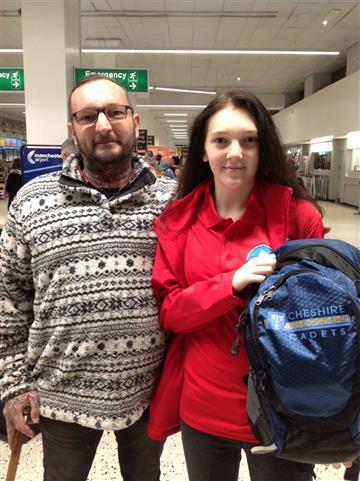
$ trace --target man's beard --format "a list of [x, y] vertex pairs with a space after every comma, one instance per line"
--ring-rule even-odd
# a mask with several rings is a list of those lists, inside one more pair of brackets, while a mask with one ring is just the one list
[[[99, 137], [101, 136], [96, 137], [92, 145], [92, 150], [87, 146], [85, 142], [80, 141], [77, 138], [77, 144], [80, 152], [86, 159], [88, 164], [93, 171], [98, 171], [107, 170], [112, 167], [118, 167], [120, 166], [126, 168], [131, 163], [132, 155], [135, 150], [136, 142], [135, 129], [127, 143], [116, 138], [109, 137], [105, 138]], [[101, 152], [96, 152], [96, 145], [107, 141], [111, 141], [121, 148], [103, 148]]]

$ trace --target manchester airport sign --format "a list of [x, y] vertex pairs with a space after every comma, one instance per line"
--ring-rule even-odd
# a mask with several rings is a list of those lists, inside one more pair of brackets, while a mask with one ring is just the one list
[[32, 145], [26, 144], [20, 150], [22, 162], [22, 168], [23, 184], [24, 184], [33, 178], [43, 174], [61, 170], [62, 161], [61, 154], [61, 146], [37, 145]]
[[123, 86], [129, 92], [148, 92], [148, 69], [109, 69], [87, 68], [74, 68], [75, 76], [75, 83], [77, 84], [83, 78], [93, 74], [100, 74], [105, 76], [117, 82]]
[[21, 68], [13, 69], [15, 68], [0, 68], [0, 91], [24, 91], [24, 70]]

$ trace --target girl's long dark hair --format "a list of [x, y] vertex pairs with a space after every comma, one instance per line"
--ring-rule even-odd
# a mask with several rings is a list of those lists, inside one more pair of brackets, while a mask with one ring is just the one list
[[312, 197], [308, 194], [288, 162], [281, 144], [279, 133], [269, 113], [259, 99], [250, 92], [245, 90], [228, 91], [216, 97], [207, 106], [195, 119], [192, 126], [188, 154], [180, 175], [176, 198], [184, 197], [191, 192], [202, 182], [212, 174], [208, 162], [203, 162], [204, 148], [209, 119], [217, 112], [229, 106], [235, 108], [243, 108], [251, 115], [257, 127], [259, 142], [259, 165], [257, 177], [268, 182], [281, 184], [292, 187], [294, 198], [307, 200], [314, 204], [317, 209], [322, 212], [320, 207]]

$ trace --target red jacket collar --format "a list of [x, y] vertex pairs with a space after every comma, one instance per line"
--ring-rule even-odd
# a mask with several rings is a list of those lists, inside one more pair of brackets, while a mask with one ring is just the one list
[[[288, 226], [290, 200], [292, 195], [292, 188], [278, 184], [257, 180], [250, 201], [255, 209], [260, 200], [266, 211], [266, 220], [269, 228], [268, 230], [271, 244], [274, 249], [286, 241]], [[205, 181], [201, 184], [192, 192], [185, 197], [172, 202], [165, 210], [161, 216], [155, 221], [154, 226], [155, 231], [161, 243], [176, 239], [179, 235], [186, 233], [196, 218], [207, 194], [212, 184], [212, 178]], [[254, 193], [257, 199], [252, 198]], [[242, 219], [246, 222], [246, 217]]]

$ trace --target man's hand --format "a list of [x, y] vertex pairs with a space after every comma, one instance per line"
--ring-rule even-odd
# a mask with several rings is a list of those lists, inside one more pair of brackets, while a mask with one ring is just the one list
[[8, 442], [11, 450], [13, 449], [14, 438], [16, 431], [20, 431], [27, 436], [33, 438], [35, 434], [26, 423], [25, 417], [23, 412], [26, 405], [31, 407], [29, 421], [32, 424], [39, 423], [40, 412], [39, 409], [39, 397], [37, 391], [30, 391], [15, 397], [7, 401], [4, 408], [4, 414], [6, 422]]
[[261, 283], [268, 275], [272, 274], [276, 266], [276, 257], [273, 253], [268, 255], [262, 255], [251, 259], [235, 272], [232, 283], [232, 286], [235, 293], [238, 293], [244, 289], [244, 288], [253, 283]]

